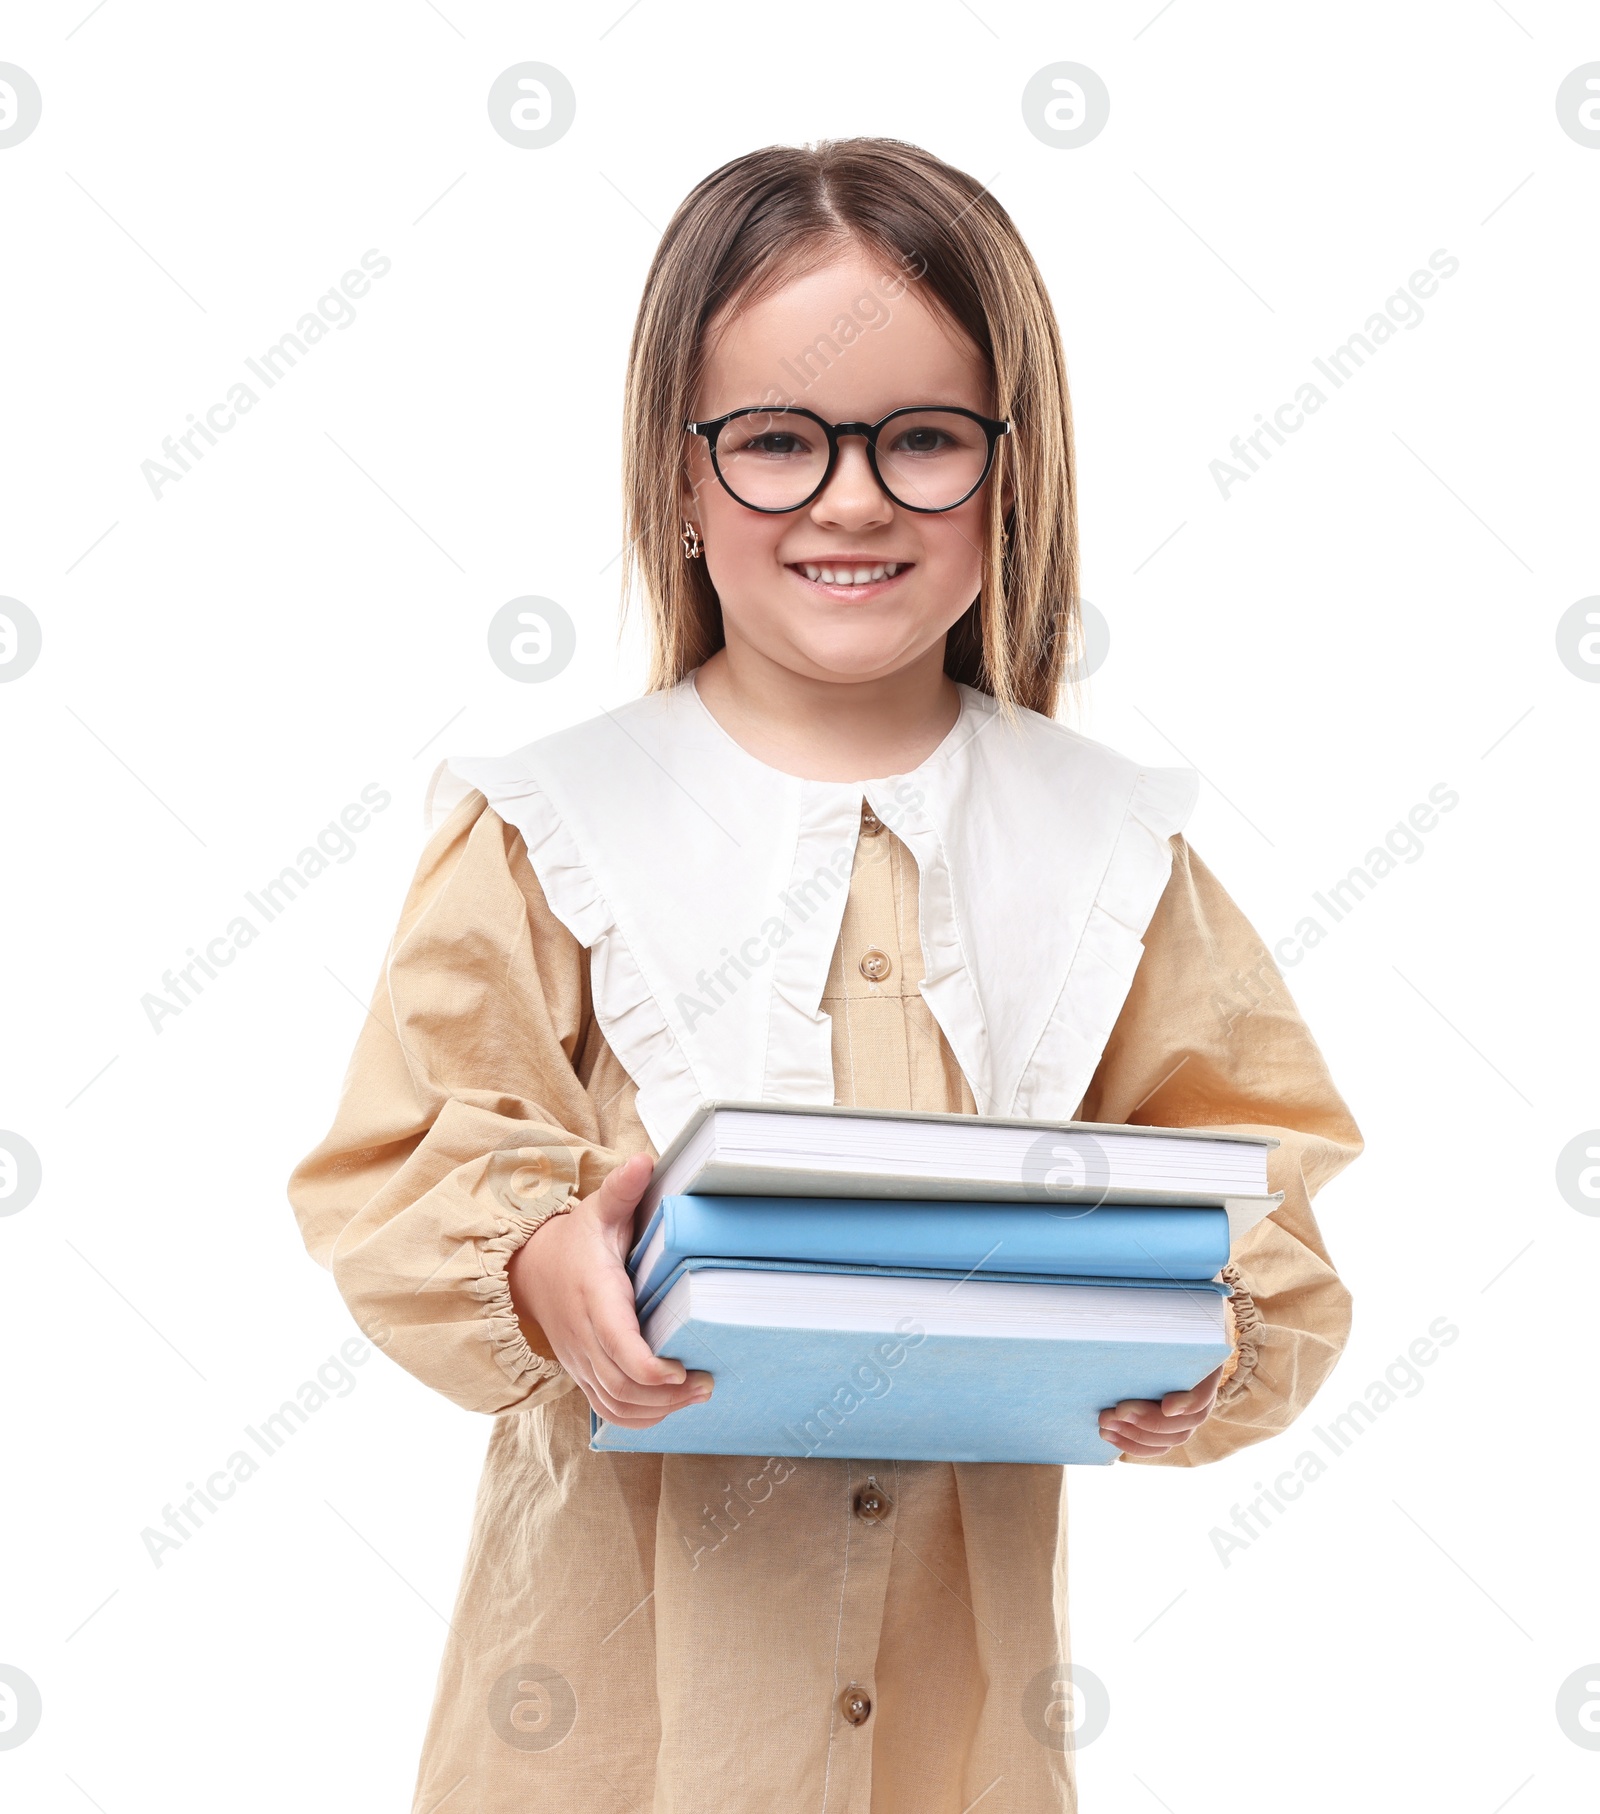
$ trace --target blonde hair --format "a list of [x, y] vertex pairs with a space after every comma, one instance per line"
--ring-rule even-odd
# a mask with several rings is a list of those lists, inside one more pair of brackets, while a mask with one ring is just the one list
[[[996, 413], [1013, 425], [996, 446], [979, 596], [947, 634], [945, 673], [994, 696], [1007, 717], [1017, 705], [1053, 717], [1068, 669], [1081, 671], [1076, 495], [1070, 401], [1057, 321], [1040, 273], [1006, 210], [973, 178], [914, 145], [891, 139], [858, 137], [803, 147], [772, 146], [736, 158], [707, 176], [683, 200], [666, 228], [647, 275], [631, 342], [624, 407], [624, 609], [642, 579], [651, 639], [649, 690], [675, 685], [724, 644], [720, 606], [702, 561], [686, 560], [681, 542], [680, 490], [687, 452], [682, 424], [694, 414], [710, 324], [721, 310], [763, 297], [856, 244], [911, 278], [920, 295], [974, 342], [993, 370]], [[1001, 519], [1005, 477], [1015, 487], [1008, 523]]]

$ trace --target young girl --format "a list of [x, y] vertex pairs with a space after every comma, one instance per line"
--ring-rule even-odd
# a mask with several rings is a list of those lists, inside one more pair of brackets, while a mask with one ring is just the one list
[[588, 1410], [630, 1427], [651, 1426], [720, 1383], [652, 1354], [640, 1335], [624, 1268], [634, 1207], [659, 1153], [702, 1098], [759, 1099], [1268, 1132], [1277, 1208], [1232, 1255], [1234, 1355], [1194, 1390], [1105, 1408], [1103, 1431], [1130, 1462], [1196, 1466], [1284, 1430], [1327, 1376], [1348, 1334], [1349, 1302], [1311, 1213], [1312, 1193], [1360, 1152], [1361, 1138], [1261, 941], [1181, 834], [1197, 789], [1192, 771], [1145, 768], [1054, 721], [1065, 665], [1077, 643], [1075, 494], [1069, 404], [1056, 323], [1040, 276], [1004, 209], [971, 178], [905, 143], [866, 139], [754, 152], [715, 171], [678, 208], [651, 266], [631, 348], [626, 420], [627, 531], [650, 607], [654, 662], [646, 697], [501, 758], [442, 764], [432, 791], [433, 824], [329, 1133], [289, 1182], [303, 1237], [372, 1337], [422, 1381], [495, 1422], [413, 1807], [423, 1812], [958, 1814], [980, 1801], [1011, 1814], [1073, 1809], [1063, 1469], [1041, 1466], [592, 1452]]

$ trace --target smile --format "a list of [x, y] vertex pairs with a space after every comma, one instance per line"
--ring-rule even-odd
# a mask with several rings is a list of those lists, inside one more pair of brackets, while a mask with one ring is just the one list
[[825, 563], [797, 562], [790, 564], [790, 569], [810, 583], [836, 590], [847, 590], [854, 593], [869, 587], [887, 583], [910, 569], [913, 562], [853, 562]]

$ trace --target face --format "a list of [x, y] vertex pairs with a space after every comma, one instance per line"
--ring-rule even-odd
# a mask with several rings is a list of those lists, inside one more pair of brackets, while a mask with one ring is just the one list
[[[968, 501], [938, 515], [904, 509], [874, 479], [862, 438], [844, 436], [829, 484], [807, 506], [774, 515], [743, 506], [717, 480], [704, 436], [685, 436], [689, 454], [681, 512], [700, 529], [708, 573], [721, 602], [726, 637], [807, 678], [863, 682], [890, 676], [938, 646], [980, 591], [984, 526], [993, 474]], [[793, 281], [714, 328], [694, 419], [706, 420], [749, 405], [799, 404], [830, 422], [876, 422], [897, 408], [946, 403], [993, 415], [992, 377], [979, 350], [920, 299], [914, 282], [887, 272], [863, 253], [853, 253]], [[741, 457], [772, 459], [790, 443], [768, 442]], [[929, 445], [912, 434], [899, 442], [914, 459]], [[892, 424], [879, 448], [883, 460], [895, 428]]]

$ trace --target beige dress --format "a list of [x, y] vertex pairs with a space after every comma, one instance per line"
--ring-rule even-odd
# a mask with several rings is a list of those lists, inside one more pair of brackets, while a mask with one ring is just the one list
[[[288, 1190], [310, 1253], [333, 1274], [359, 1325], [396, 1361], [464, 1409], [495, 1417], [469, 1549], [421, 1761], [412, 1814], [755, 1814], [961, 1814], [978, 1802], [1010, 1814], [1055, 1814], [1077, 1807], [1069, 1737], [1048, 1711], [1068, 1660], [1065, 1471], [1053, 1466], [599, 1453], [589, 1450], [588, 1402], [508, 1296], [505, 1264], [552, 1202], [592, 1192], [612, 1166], [649, 1145], [625, 1074], [594, 1021], [585, 952], [549, 908], [518, 834], [474, 791], [436, 832], [422, 857], [326, 1138], [294, 1171]], [[1236, 1358], [1210, 1418], [1159, 1465], [1204, 1464], [1285, 1428], [1315, 1393], [1346, 1341], [1351, 1306], [1311, 1213], [1310, 1196], [1361, 1151], [1361, 1137], [1261, 940], [1181, 836], [1172, 837], [1172, 877], [1144, 936], [1145, 954], [1078, 1116], [1113, 1123], [1200, 1125], [1278, 1135], [1269, 1182], [1286, 1197], [1234, 1252]], [[840, 1104], [974, 1112], [974, 1098], [919, 990], [917, 867], [906, 847], [867, 812], [826, 994]], [[890, 960], [881, 981], [861, 969], [869, 949]], [[1016, 962], [1028, 963], [1027, 927], [1017, 927]]]

